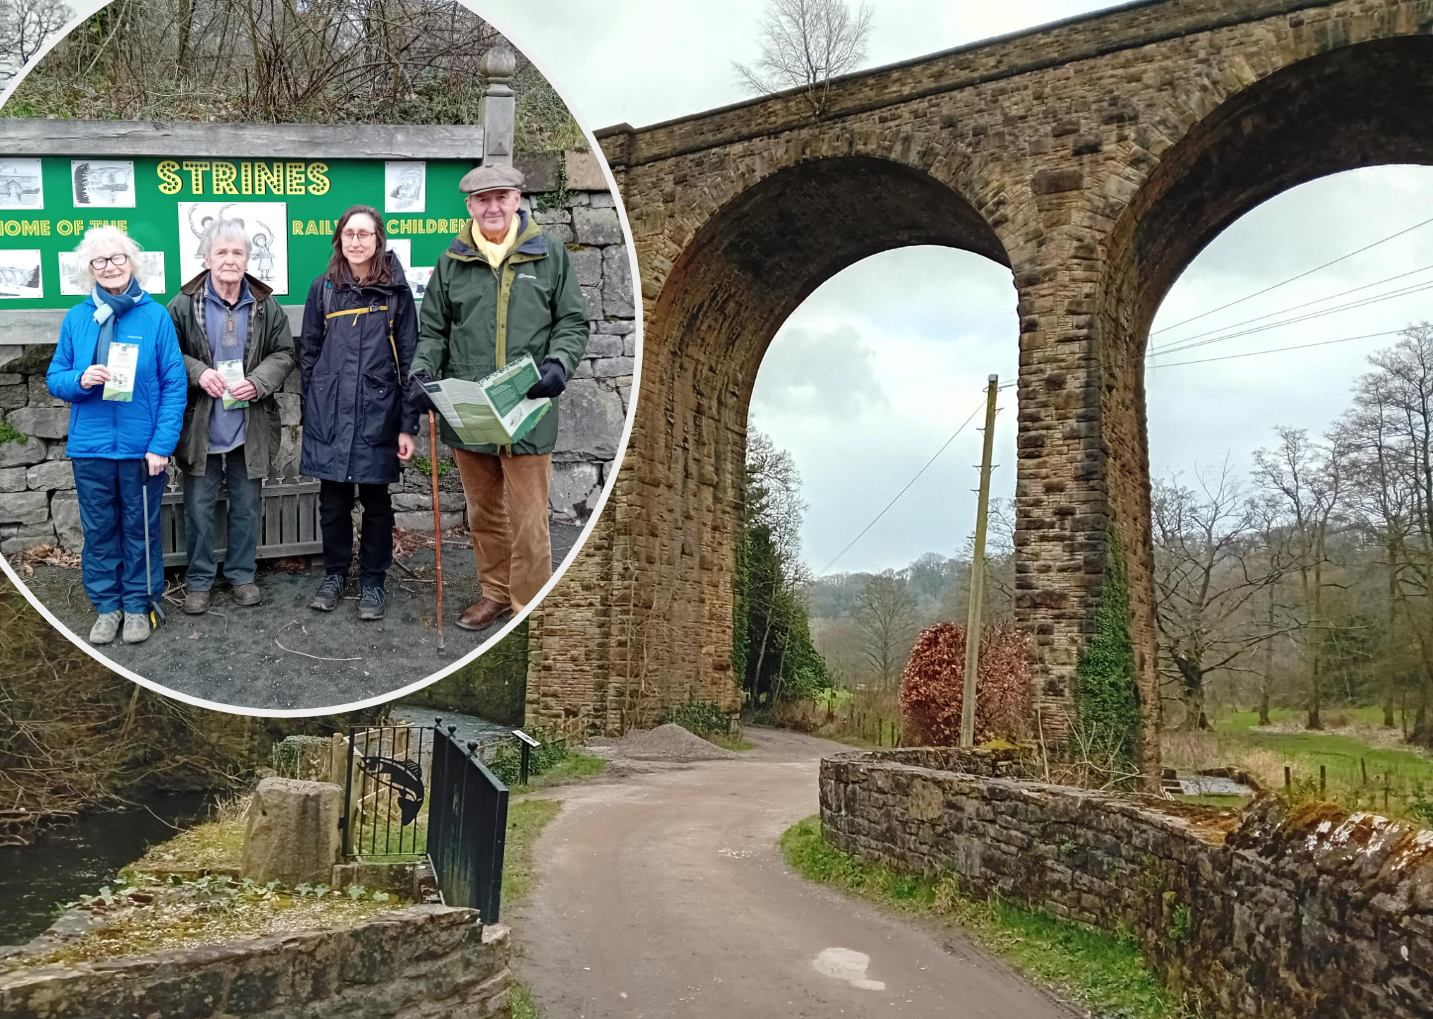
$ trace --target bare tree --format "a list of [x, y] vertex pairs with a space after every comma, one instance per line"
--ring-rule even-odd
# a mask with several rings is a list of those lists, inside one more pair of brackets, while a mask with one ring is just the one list
[[873, 15], [871, 7], [864, 2], [853, 11], [845, 0], [769, 0], [760, 29], [761, 57], [754, 65], [734, 64], [741, 82], [758, 94], [766, 95], [797, 88], [810, 106], [812, 114], [818, 116], [825, 111], [832, 78], [853, 68], [864, 58]]
[[1249, 651], [1279, 634], [1276, 628], [1260, 625], [1247, 609], [1261, 591], [1277, 581], [1278, 572], [1255, 560], [1258, 544], [1253, 530], [1256, 508], [1244, 494], [1227, 461], [1217, 475], [1200, 473], [1197, 492], [1174, 481], [1156, 481], [1153, 487], [1152, 520], [1154, 532], [1158, 626], [1173, 685], [1185, 710], [1182, 728], [1208, 728], [1205, 706], [1206, 678], [1215, 670], [1240, 668], [1236, 663]]
[[69, 21], [72, 13], [64, 0], [0, 0], [0, 86], [7, 82], [46, 46], [51, 37]]
[[891, 689], [903, 670], [917, 634], [916, 603], [909, 591], [904, 577], [890, 569], [872, 576], [859, 596], [855, 620], [863, 636], [862, 655], [878, 679], [882, 689]]
[[1323, 690], [1324, 596], [1331, 583], [1326, 573], [1329, 566], [1329, 538], [1346, 493], [1348, 446], [1346, 436], [1335, 431], [1324, 446], [1309, 441], [1306, 431], [1283, 427], [1276, 429], [1280, 440], [1276, 449], [1256, 452], [1256, 476], [1267, 492], [1281, 498], [1287, 513], [1294, 542], [1295, 566], [1301, 587], [1305, 614], [1304, 625], [1313, 632], [1308, 642], [1308, 674], [1309, 686], [1307, 728], [1315, 730], [1322, 729], [1321, 708]]

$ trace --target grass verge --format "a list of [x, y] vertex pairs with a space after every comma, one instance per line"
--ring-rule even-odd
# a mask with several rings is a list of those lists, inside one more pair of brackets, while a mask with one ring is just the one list
[[1123, 1019], [1183, 1019], [1188, 1014], [1178, 999], [1147, 969], [1133, 940], [1081, 927], [1040, 912], [1024, 909], [999, 900], [977, 901], [961, 894], [952, 876], [934, 879], [902, 873], [881, 865], [869, 864], [824, 842], [818, 817], [811, 817], [791, 827], [781, 836], [780, 845], [788, 864], [806, 878], [894, 909], [924, 917], [940, 917], [961, 927], [979, 943], [1004, 958], [1024, 974], [1101, 1015], [1119, 1016]]
[[561, 804], [555, 800], [522, 797], [511, 799], [509, 803], [501, 896], [502, 906], [509, 907], [521, 904], [530, 893], [535, 882], [533, 870], [533, 853], [535, 842], [542, 831], [560, 812]]
[[705, 737], [707, 741], [724, 749], [735, 752], [745, 752], [755, 748], [755, 744], [739, 735], [713, 735]]
[[599, 775], [606, 769], [607, 761], [598, 756], [574, 749], [569, 751], [566, 757], [544, 772], [530, 777], [527, 787], [518, 787], [519, 792], [524, 788], [529, 790], [576, 783]]
[[514, 980], [511, 989], [510, 999], [511, 1019], [544, 1019], [545, 1012], [535, 998], [530, 987], [523, 980]]

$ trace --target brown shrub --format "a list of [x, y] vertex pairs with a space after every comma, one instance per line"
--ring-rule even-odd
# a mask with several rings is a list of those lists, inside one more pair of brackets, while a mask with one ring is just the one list
[[[966, 645], [966, 626], [942, 622], [924, 630], [917, 639], [902, 678], [900, 699], [903, 721], [903, 744], [908, 745], [958, 746], [961, 723]], [[975, 736], [977, 744], [996, 739], [1014, 740], [1023, 737], [1032, 705], [1027, 635], [1008, 624], [999, 624], [982, 629], [977, 685]]]

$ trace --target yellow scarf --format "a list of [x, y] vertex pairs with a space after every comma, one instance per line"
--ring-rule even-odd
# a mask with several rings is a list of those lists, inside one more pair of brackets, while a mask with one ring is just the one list
[[515, 213], [503, 241], [495, 243], [488, 241], [481, 231], [479, 224], [473, 219], [472, 232], [474, 244], [495, 270], [500, 265], [513, 248], [517, 237], [520, 217]]

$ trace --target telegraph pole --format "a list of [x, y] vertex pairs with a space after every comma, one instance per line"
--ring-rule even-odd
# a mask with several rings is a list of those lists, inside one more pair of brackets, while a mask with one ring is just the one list
[[971, 578], [962, 705], [961, 746], [968, 747], [974, 746], [976, 690], [982, 611], [983, 581], [993, 437], [998, 381], [998, 376], [992, 373], [988, 378], [986, 412]]

